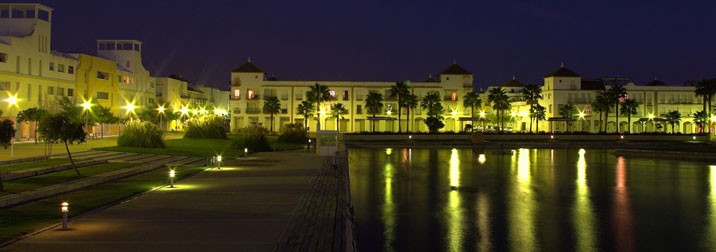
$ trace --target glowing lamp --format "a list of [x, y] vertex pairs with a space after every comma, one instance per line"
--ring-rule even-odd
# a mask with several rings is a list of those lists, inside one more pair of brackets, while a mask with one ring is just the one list
[[169, 173], [169, 177], [172, 178], [176, 177], [175, 176], [175, 170], [173, 169], [171, 169]]
[[66, 213], [69, 212], [69, 203], [65, 201], [61, 203], [61, 211], [62, 213]]
[[692, 136], [692, 140], [696, 140], [696, 136]]
[[648, 115], [648, 118], [649, 120], [653, 120], [655, 116], [653, 115], [655, 114], [651, 113]]
[[622, 139], [624, 139], [624, 135], [620, 135], [620, 139], [624, 140]]
[[161, 113], [165, 113], [163, 112], [167, 109], [162, 105], [160, 105], [157, 109], [158, 112]]
[[484, 164], [486, 162], [486, 158], [485, 154], [479, 154], [478, 158], [478, 162], [481, 164]]
[[91, 105], [91, 102], [89, 101], [84, 101], [81, 105], [84, 110], [86, 110], [90, 109]]
[[222, 162], [222, 156], [220, 155], [217, 156], [217, 161], [220, 162]]
[[456, 110], [452, 110], [451, 113], [452, 116], [455, 117], [458, 115], [458, 111]]
[[486, 113], [484, 111], [480, 111], [479, 114], [480, 117], [483, 118], [485, 117]]
[[582, 111], [581, 110], [578, 114], [578, 116], [580, 119], [584, 119], [585, 117], [585, 113]]
[[409, 135], [409, 139], [412, 139], [412, 135]]
[[550, 135], [550, 139], [554, 139], [554, 135]]
[[17, 105], [18, 100], [17, 95], [11, 95], [6, 99], [5, 100], [6, 102], [11, 105]]

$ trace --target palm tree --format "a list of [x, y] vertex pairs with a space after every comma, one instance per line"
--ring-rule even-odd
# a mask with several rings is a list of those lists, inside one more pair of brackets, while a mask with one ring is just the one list
[[544, 107], [539, 104], [535, 104], [532, 111], [530, 111], [530, 114], [534, 116], [536, 123], [536, 131], [539, 132], [539, 121], [541, 120], [545, 120], [546, 118], [546, 111], [545, 107]]
[[710, 119], [708, 113], [707, 115], [706, 111], [699, 111], [695, 113], [693, 117], [694, 122], [698, 125], [700, 129], [699, 131], [700, 133], [704, 133], [704, 128], [708, 123]]
[[[315, 85], [311, 86], [310, 90], [306, 92], [306, 96], [308, 100], [315, 104], [316, 110], [315, 108], [314, 112], [319, 112], [320, 110], [320, 105], [324, 102], [331, 100], [330, 91], [327, 86], [321, 85], [319, 83], [315, 83]], [[320, 112], [317, 116], [317, 131], [320, 130]]]
[[[713, 111], [712, 110], [712, 101], [714, 96], [716, 96], [716, 77], [711, 79], [703, 79], [697, 83], [695, 91], [696, 96], [701, 96], [703, 99], [702, 105], [703, 107], [702, 111], [705, 111], [707, 115], [711, 115]], [[711, 132], [711, 127], [707, 127], [710, 134]]]
[[370, 113], [373, 115], [372, 124], [372, 132], [375, 132], [375, 128], [376, 116], [377, 113], [381, 112], [383, 105], [382, 100], [383, 102], [383, 99], [382, 94], [375, 92], [371, 91], [366, 97], [365, 102], [365, 106], [367, 109], [368, 113]]
[[488, 96], [488, 102], [493, 104], [493, 110], [498, 111], [497, 115], [498, 123], [500, 127], [500, 132], [502, 132], [504, 128], [504, 111], [510, 109], [511, 105], [509, 101], [509, 98], [504, 90], [500, 87], [495, 87], [490, 90]]
[[471, 109], [471, 123], [474, 128], [474, 122], [474, 117], [475, 107], [481, 108], [482, 104], [482, 100], [480, 98], [478, 93], [473, 91], [465, 94], [463, 98], [463, 106], [466, 107], [470, 107]]
[[308, 121], [310, 116], [314, 113], [312, 104], [310, 101], [304, 100], [298, 105], [297, 110], [297, 114], [303, 115], [304, 119], [304, 129], [308, 130]]
[[436, 91], [431, 91], [425, 96], [424, 96], [420, 103], [421, 108], [427, 110], [427, 117], [424, 121], [428, 127], [430, 133], [436, 133], [440, 129], [444, 127], [443, 118], [444, 109], [442, 105], [441, 100], [440, 94]]
[[407, 120], [406, 131], [410, 133], [410, 120], [411, 110], [417, 107], [418, 103], [417, 98], [417, 96], [413, 94], [408, 94], [404, 99], [404, 105], [407, 109]]
[[336, 103], [331, 106], [331, 118], [335, 119], [336, 121], [336, 131], [340, 132], [339, 121], [341, 119], [343, 119], [343, 114], [347, 113], [347, 110], [342, 103]]
[[[538, 104], [539, 100], [543, 98], [541, 94], [542, 91], [540, 86], [533, 84], [530, 83], [525, 86], [522, 90], [522, 97], [525, 101], [526, 103], [530, 105], [529, 111], [533, 111], [534, 109], [534, 104]], [[530, 125], [529, 127], [531, 133], [532, 131], [532, 122], [534, 121], [534, 117], [531, 112], [530, 115]]]
[[[603, 133], [607, 131], [608, 119], [608, 114], [610, 110], [611, 105], [610, 99], [606, 91], [600, 91], [591, 105], [592, 110], [598, 111], [600, 114], [600, 119], [599, 117], [600, 122], [599, 127], [600, 125], [600, 133]], [[604, 126], [602, 131], [602, 125], [601, 120], [602, 118], [602, 114], [604, 114]]]
[[263, 112], [265, 113], [269, 113], [270, 115], [270, 119], [271, 123], [270, 128], [270, 132], [273, 132], [274, 118], [274, 114], [279, 113], [281, 110], [281, 106], [280, 102], [278, 98], [274, 96], [266, 96], [264, 101]]
[[616, 132], [618, 135], [619, 131], [619, 104], [623, 101], [627, 94], [627, 90], [624, 86], [619, 84], [616, 84], [611, 86], [607, 92], [611, 98], [611, 102], [614, 104], [615, 114], [615, 126]]
[[559, 115], [565, 119], [566, 119], [565, 124], [568, 130], [570, 126], [570, 121], [575, 117], [573, 116], [577, 113], [577, 109], [571, 104], [566, 104], [559, 109]]
[[401, 131], [401, 119], [402, 109], [401, 109], [404, 105], [404, 100], [406, 96], [410, 94], [410, 92], [405, 82], [399, 82], [401, 81], [397, 82], [392, 86], [391, 87], [390, 92], [390, 96], [393, 97], [397, 97], [398, 103], [397, 102], [398, 108], [398, 133], [402, 132]]
[[638, 110], [639, 103], [634, 99], [625, 99], [623, 103], [621, 105], [620, 112], [623, 114], [627, 114], [628, 120], [628, 124], [627, 133], [631, 134], [631, 116], [637, 114]]
[[675, 125], [679, 124], [681, 120], [681, 113], [678, 111], [671, 111], [662, 115], [669, 124], [671, 124], [672, 128], [672, 134], [676, 133], [675, 132]]

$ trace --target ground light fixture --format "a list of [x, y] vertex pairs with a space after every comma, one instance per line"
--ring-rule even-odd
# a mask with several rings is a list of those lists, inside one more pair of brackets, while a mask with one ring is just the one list
[[174, 182], [176, 173], [174, 168], [170, 168], [169, 173], [169, 180], [170, 186], [168, 187], [173, 188], [174, 188]]
[[412, 135], [409, 135], [409, 140], [412, 140]]
[[222, 155], [217, 155], [216, 158], [217, 162], [217, 165], [218, 169], [221, 169], [222, 159], [223, 161]]
[[554, 135], [550, 135], [550, 139], [554, 139]]
[[[9, 95], [9, 97], [4, 100], [7, 102], [10, 107], [17, 107], [18, 103], [18, 100], [17, 95]], [[15, 138], [14, 135], [11, 139], [11, 145], [10, 143], [11, 151], [11, 157], [14, 157], [14, 144]], [[14, 130], [17, 125], [14, 123], [13, 124], [13, 128]]]
[[479, 164], [484, 164], [486, 161], [486, 155], [482, 153], [480, 155], [479, 153], [478, 160]]
[[68, 220], [69, 204], [67, 201], [63, 201], [60, 208], [62, 215], [62, 230], [68, 230]]
[[624, 140], [624, 135], [620, 135], [620, 139], [623, 140]]
[[696, 140], [696, 136], [694, 136], [696, 135], [692, 136], [692, 140]]
[[248, 148], [244, 148], [245, 157], [247, 160], [248, 156]]

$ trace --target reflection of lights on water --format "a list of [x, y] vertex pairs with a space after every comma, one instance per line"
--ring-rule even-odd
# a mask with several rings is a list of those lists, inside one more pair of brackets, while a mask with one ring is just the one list
[[520, 195], [520, 197], [512, 197], [508, 207], [509, 229], [509, 240], [513, 245], [514, 251], [530, 251], [539, 246], [539, 242], [535, 237], [535, 201], [530, 181], [530, 163], [529, 154], [530, 150], [526, 149], [519, 149], [517, 157], [513, 156], [512, 163], [516, 173], [517, 180], [512, 190], [514, 195]]
[[459, 186], [459, 178], [460, 174], [459, 167], [460, 163], [458, 154], [458, 150], [454, 147], [451, 151], [451, 157], [449, 162], [450, 170], [450, 185], [453, 189]]
[[584, 149], [580, 149], [579, 152], [579, 158], [577, 164], [578, 171], [577, 176], [578, 186], [578, 190], [585, 189], [586, 185], [586, 166], [585, 155], [586, 151]]
[[529, 150], [527, 149], [519, 149], [518, 155], [517, 172], [517, 176], [519, 181], [522, 182], [529, 182], [530, 176], [530, 169]]
[[486, 158], [485, 154], [479, 154], [478, 158], [478, 162], [481, 164], [484, 164], [486, 162]]
[[464, 235], [463, 226], [464, 224], [462, 218], [460, 206], [460, 197], [458, 191], [453, 190], [449, 192], [448, 207], [447, 211], [449, 219], [448, 222], [448, 227], [449, 251], [461, 251], [461, 243], [463, 239], [463, 233]]
[[386, 155], [391, 155], [392, 153], [392, 148], [387, 148], [386, 151]]
[[477, 209], [478, 210], [477, 214], [479, 233], [479, 238], [478, 245], [479, 251], [491, 251], [491, 243], [490, 220], [490, 210], [489, 201], [486, 194], [481, 193], [478, 195], [477, 204], [478, 204]]
[[589, 196], [589, 190], [587, 185], [586, 170], [587, 166], [585, 158], [586, 151], [584, 149], [580, 149], [577, 164], [577, 187], [575, 193], [575, 202], [573, 218], [577, 232], [577, 251], [593, 251], [595, 247], [594, 222], [594, 217], [591, 202]]
[[394, 230], [395, 226], [395, 215], [394, 213], [395, 209], [393, 197], [392, 192], [392, 186], [393, 166], [391, 162], [386, 162], [384, 169], [385, 184], [384, 203], [382, 211], [382, 217], [384, 225], [384, 232], [385, 242], [384, 244], [386, 251], [392, 248], [392, 244], [395, 238]]

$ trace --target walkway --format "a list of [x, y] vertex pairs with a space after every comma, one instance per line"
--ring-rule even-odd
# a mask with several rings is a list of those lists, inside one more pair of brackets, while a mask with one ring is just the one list
[[317, 171], [317, 166], [323, 163], [322, 158], [302, 152], [284, 152], [280, 153], [259, 153], [249, 159], [227, 162], [221, 170], [210, 170], [178, 183], [176, 188], [162, 188], [125, 203], [70, 221], [70, 231], [50, 230], [1, 249], [0, 251], [190, 251], [272, 251], [289, 223], [293, 212]]

